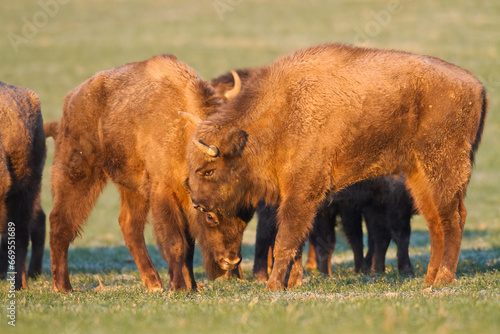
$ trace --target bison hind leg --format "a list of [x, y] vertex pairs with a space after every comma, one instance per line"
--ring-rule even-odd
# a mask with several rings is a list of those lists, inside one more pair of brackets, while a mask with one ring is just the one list
[[69, 245], [79, 234], [84, 223], [88, 217], [98, 197], [106, 183], [106, 177], [104, 173], [94, 172], [90, 174], [86, 177], [77, 181], [72, 179], [65, 168], [62, 168], [55, 163], [52, 172], [52, 183], [54, 198], [54, 206], [49, 216], [50, 226], [50, 247], [51, 267], [53, 282], [53, 289], [56, 291], [67, 292], [73, 290], [69, 281], [68, 264], [68, 251]]
[[422, 165], [417, 161], [412, 172], [408, 176], [407, 181], [407, 185], [415, 201], [416, 206], [426, 220], [430, 235], [431, 249], [430, 258], [425, 283], [427, 286], [439, 284], [447, 284], [452, 282], [455, 278], [455, 274], [459, 256], [463, 228], [465, 221], [466, 212], [463, 204], [464, 186], [458, 186], [455, 178], [446, 175], [442, 175], [438, 178], [428, 177]]

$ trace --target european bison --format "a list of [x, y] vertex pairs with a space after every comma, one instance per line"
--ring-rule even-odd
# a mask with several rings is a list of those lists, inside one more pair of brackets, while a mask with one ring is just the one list
[[[319, 268], [320, 272], [331, 275], [331, 257], [334, 250], [336, 241], [335, 230], [336, 218], [340, 215], [344, 233], [354, 253], [355, 271], [385, 272], [385, 255], [391, 239], [396, 242], [398, 251], [398, 269], [401, 274], [413, 274], [408, 252], [411, 230], [410, 221], [413, 214], [413, 201], [406, 188], [404, 176], [396, 177], [386, 175], [358, 182], [334, 194], [330, 194], [318, 208], [313, 227], [309, 237], [309, 250], [306, 268], [313, 269]], [[253, 273], [254, 277], [261, 281], [266, 281], [268, 277], [268, 253], [272, 258], [272, 250], [276, 234], [276, 207], [268, 207], [263, 203], [259, 203], [257, 210], [258, 218]], [[237, 77], [230, 72], [211, 80], [210, 84], [223, 96], [229, 91], [234, 91], [233, 87], [244, 85], [252, 71], [257, 71], [250, 69], [237, 69]], [[363, 242], [362, 221], [363, 215], [369, 231], [368, 235], [369, 245], [367, 256], [363, 259]]]
[[[398, 269], [400, 274], [412, 274], [413, 272], [408, 252], [411, 230], [410, 220], [414, 212], [413, 201], [405, 186], [404, 177], [393, 178], [395, 177], [388, 175], [361, 181], [327, 197], [320, 208], [310, 237], [310, 241], [316, 254], [316, 260], [320, 271], [326, 274], [330, 274], [330, 259], [335, 246], [335, 237], [334, 224], [336, 217], [340, 216], [344, 233], [354, 253], [354, 263], [356, 272], [362, 271], [385, 272], [385, 256], [391, 239], [395, 241], [397, 247]], [[363, 217], [367, 226], [368, 234], [368, 252], [363, 260], [363, 244], [362, 221]]]
[[33, 277], [41, 273], [41, 269], [45, 237], [45, 215], [40, 205], [40, 195], [42, 172], [46, 154], [45, 137], [39, 99], [35, 93], [27, 89], [8, 85], [0, 81], [0, 230], [2, 237], [0, 256], [0, 275], [4, 276], [8, 273], [15, 273], [15, 289], [27, 288], [26, 269], [26, 261], [28, 246], [31, 233], [32, 245], [32, 255], [28, 275]]
[[437, 58], [390, 50], [369, 49], [337, 44], [328, 44], [301, 50], [280, 58], [272, 64], [251, 74], [241, 92], [198, 125], [187, 150], [191, 196], [197, 208], [210, 213], [210, 219], [233, 218], [239, 206], [248, 203], [255, 205], [263, 199], [269, 205], [278, 204], [278, 228], [274, 256], [274, 266], [266, 290], [283, 289], [287, 268], [298, 255], [298, 250], [311, 229], [317, 209], [327, 192], [336, 192], [356, 182], [376, 176], [405, 173], [407, 185], [418, 209], [427, 221], [430, 233], [431, 251], [425, 284], [430, 285], [448, 283], [454, 281], [466, 213], [463, 201], [470, 178], [474, 155], [480, 142], [487, 107], [485, 91], [481, 83], [469, 72]]
[[[54, 206], [50, 216], [50, 239], [53, 287], [57, 291], [68, 291], [72, 289], [69, 279], [67, 258], [69, 244], [79, 233], [101, 191], [108, 180], [115, 183], [121, 195], [121, 209], [119, 221], [125, 241], [139, 269], [144, 285], [150, 290], [163, 290], [163, 284], [147, 252], [143, 234], [148, 212], [152, 213], [154, 231], [159, 248], [169, 267], [170, 289], [196, 289], [192, 266], [194, 247], [194, 236], [198, 237], [199, 243], [207, 258], [217, 262], [223, 270], [232, 270], [241, 260], [238, 252], [226, 252], [223, 243], [228, 239], [240, 246], [242, 229], [247, 225], [237, 217], [224, 225], [194, 210], [185, 184], [188, 174], [186, 148], [194, 130], [193, 125], [178, 116], [178, 110], [184, 110], [203, 119], [217, 110], [222, 100], [208, 83], [202, 81], [192, 69], [172, 56], [162, 55], [140, 62], [136, 62], [98, 73], [73, 90], [66, 96], [62, 119], [51, 131], [56, 134], [54, 164], [52, 171]], [[230, 226], [232, 230], [222, 233], [224, 226]]]

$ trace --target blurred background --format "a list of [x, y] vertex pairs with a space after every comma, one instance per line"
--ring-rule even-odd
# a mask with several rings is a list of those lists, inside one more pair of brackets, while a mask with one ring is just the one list
[[[261, 66], [269, 63], [278, 56], [312, 45], [329, 42], [341, 42], [371, 47], [397, 49], [435, 56], [470, 70], [486, 85], [489, 98], [489, 113], [467, 200], [468, 215], [463, 250], [485, 250], [482, 254], [491, 257], [492, 264], [498, 266], [500, 239], [500, 131], [499, 103], [500, 85], [500, 2], [493, 0], [466, 0], [446, 1], [424, 0], [348, 0], [326, 1], [280, 0], [274, 1], [252, 0], [129, 0], [39, 0], [2, 1], [0, 8], [0, 81], [32, 89], [40, 96], [44, 120], [57, 120], [61, 116], [63, 100], [67, 93], [96, 72], [163, 53], [173, 54], [194, 68], [206, 80], [235, 68]], [[70, 268], [81, 268], [123, 267], [123, 259], [117, 265], [112, 261], [126, 257], [131, 269], [135, 266], [124, 244], [117, 221], [119, 208], [118, 196], [113, 186], [108, 186], [93, 212], [81, 238], [74, 242], [70, 256]], [[427, 229], [422, 219], [414, 219], [410, 256], [429, 253]], [[52, 206], [49, 168], [52, 163], [53, 141], [49, 138], [47, 159], [43, 183], [43, 207], [48, 215]], [[255, 220], [246, 233], [244, 254], [247, 259], [253, 257]], [[334, 262], [352, 261], [352, 254], [344, 241], [340, 240]], [[151, 250], [156, 265], [165, 269], [165, 265], [152, 245]], [[71, 259], [82, 252], [87, 260], [80, 263]], [[146, 233], [149, 244], [154, 244], [150, 228]], [[49, 274], [48, 252], [43, 270]], [[388, 258], [395, 258], [395, 249], [391, 248]], [[251, 261], [243, 264], [250, 269]]]

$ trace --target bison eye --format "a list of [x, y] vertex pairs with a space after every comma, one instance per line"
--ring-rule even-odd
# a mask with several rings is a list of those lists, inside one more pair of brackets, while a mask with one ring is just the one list
[[203, 172], [202, 175], [205, 177], [209, 177], [213, 175], [215, 170], [213, 168], [212, 170], [208, 170]]
[[214, 226], [218, 225], [218, 222], [210, 213], [206, 215], [206, 220], [208, 225], [210, 226]]

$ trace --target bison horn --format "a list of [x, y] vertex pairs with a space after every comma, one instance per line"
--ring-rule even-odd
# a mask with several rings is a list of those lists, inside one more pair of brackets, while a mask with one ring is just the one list
[[190, 113], [185, 112], [181, 111], [178, 112], [178, 113], [180, 116], [194, 124], [196, 126], [203, 121], [202, 120], [202, 119], [197, 116]]
[[237, 96], [239, 93], [241, 89], [241, 81], [239, 76], [236, 71], [231, 71], [234, 79], [234, 86], [231, 90], [227, 91], [224, 95], [226, 98], [226, 99], [230, 100]]
[[220, 153], [219, 150], [216, 146], [211, 146], [207, 145], [200, 140], [194, 140], [193, 138], [193, 143], [204, 153], [208, 156], [212, 158], [218, 158]]

